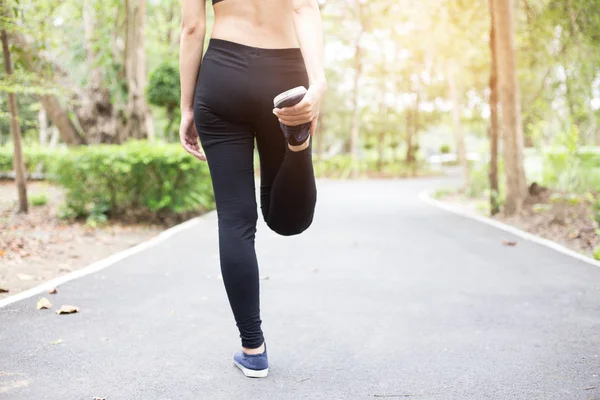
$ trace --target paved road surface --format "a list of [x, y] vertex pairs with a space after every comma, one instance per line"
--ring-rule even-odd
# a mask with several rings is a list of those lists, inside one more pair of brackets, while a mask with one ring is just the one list
[[524, 240], [516, 248], [501, 246], [501, 240], [511, 236], [494, 228], [420, 203], [416, 194], [438, 181], [409, 181], [321, 182], [316, 220], [310, 231], [297, 238], [277, 237], [261, 224], [257, 242], [262, 276], [270, 278], [261, 281], [264, 328], [270, 353], [271, 371], [267, 380], [245, 379], [230, 361], [239, 341], [219, 275], [215, 215], [207, 215], [200, 224], [98, 273], [62, 285], [53, 302], [81, 306], [80, 314], [64, 316], [33, 309], [38, 296], [0, 309], [0, 400], [91, 400], [95, 395], [109, 400], [228, 399], [310, 400], [373, 399], [383, 395], [411, 395], [411, 399], [531, 399], [556, 400], [600, 399], [600, 269]]

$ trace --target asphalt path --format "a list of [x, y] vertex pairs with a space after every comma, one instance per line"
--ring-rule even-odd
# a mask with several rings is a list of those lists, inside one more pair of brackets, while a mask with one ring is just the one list
[[[407, 180], [403, 181], [320, 181], [315, 223], [306, 233], [296, 237], [278, 237], [261, 222], [256, 239], [260, 265], [263, 326], [269, 350], [270, 373], [267, 379], [247, 379], [233, 366], [232, 355], [239, 347], [239, 339], [220, 277], [217, 250], [216, 214], [212, 213], [163, 241], [102, 270], [61, 285], [57, 295], [48, 296], [55, 305], [70, 304], [80, 307], [79, 314], [57, 315], [51, 310], [35, 310], [38, 295], [0, 308], [0, 400], [92, 400], [93, 396], [109, 400], [240, 399], [294, 400], [299, 399], [532, 399], [555, 400], [600, 399], [600, 268], [478, 222], [438, 209], [419, 200], [418, 193], [441, 183], [436, 180]], [[502, 246], [502, 239], [519, 240], [516, 247]]]

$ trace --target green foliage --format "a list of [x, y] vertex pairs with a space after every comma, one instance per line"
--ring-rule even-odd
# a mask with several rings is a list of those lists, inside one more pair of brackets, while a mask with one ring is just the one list
[[65, 218], [88, 216], [88, 223], [94, 225], [103, 222], [107, 216], [151, 215], [159, 217], [182, 213], [206, 210], [214, 208], [214, 199], [210, 177], [206, 163], [202, 163], [186, 153], [179, 144], [154, 144], [138, 141], [132, 141], [122, 145], [104, 145], [83, 147], [70, 150], [59, 159], [53, 172], [57, 183], [67, 189], [66, 203], [67, 209], [62, 213]]
[[62, 205], [58, 210], [58, 217], [63, 220], [66, 220], [71, 221], [77, 218], [78, 216], [76, 212], [71, 208], [66, 205]]
[[168, 139], [173, 137], [172, 127], [179, 115], [180, 93], [180, 76], [178, 67], [169, 62], [163, 62], [150, 74], [149, 83], [147, 89], [147, 98], [149, 103], [159, 107], [164, 108], [168, 119], [165, 129], [164, 137]]
[[29, 196], [30, 202], [34, 207], [43, 206], [47, 204], [48, 202], [48, 197], [44, 194], [41, 194], [37, 195]]
[[540, 203], [538, 204], [534, 204], [532, 207], [532, 211], [536, 213], [545, 213], [551, 211], [552, 207], [551, 205], [547, 204]]
[[151, 72], [148, 83], [147, 92], [147, 98], [149, 103], [156, 106], [169, 109], [173, 109], [179, 106], [180, 98], [180, 76], [177, 66], [167, 62], [164, 62]]
[[567, 193], [584, 193], [590, 190], [596, 191], [600, 190], [600, 152], [594, 149], [590, 150], [584, 150], [579, 145], [579, 132], [576, 126], [573, 126], [570, 131], [565, 132], [557, 138], [559, 145], [553, 149], [544, 153], [544, 162], [542, 178], [543, 184]]
[[598, 246], [594, 249], [593, 254], [594, 259], [600, 261], [600, 246]]
[[[469, 184], [466, 189], [466, 195], [470, 197], [476, 198], [484, 195], [489, 196], [490, 192], [489, 169], [490, 168], [489, 163], [480, 163], [478, 164], [473, 164], [470, 169], [470, 175]], [[504, 166], [502, 158], [498, 158], [498, 180], [500, 193], [495, 194], [498, 204], [503, 204], [505, 190], [504, 173]]]
[[107, 214], [110, 210], [110, 205], [101, 201], [102, 202], [96, 202], [91, 204], [90, 211], [86, 221], [87, 225], [93, 228], [95, 228], [107, 222], [108, 220]]
[[550, 198], [550, 202], [554, 204], [567, 204], [571, 206], [573, 206], [577, 205], [581, 203], [581, 199], [576, 195], [572, 193], [554, 193]]
[[451, 195], [455, 193], [455, 190], [450, 188], [443, 188], [435, 190], [432, 196], [435, 199], [441, 199]]
[[451, 149], [449, 145], [448, 144], [444, 144], [440, 146], [440, 153], [443, 154], [447, 154], [451, 152]]
[[[29, 173], [33, 172], [46, 173], [54, 168], [52, 165], [66, 151], [59, 149], [51, 150], [40, 147], [26, 147], [23, 149], [26, 169]], [[13, 150], [12, 146], [0, 146], [0, 173], [4, 173], [13, 171]]]
[[600, 228], [600, 195], [596, 195], [592, 203], [592, 207], [593, 217], [594, 220]]

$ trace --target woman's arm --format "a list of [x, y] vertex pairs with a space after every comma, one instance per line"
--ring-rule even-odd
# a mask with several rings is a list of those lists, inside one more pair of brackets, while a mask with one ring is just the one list
[[184, 111], [192, 110], [194, 91], [201, 62], [206, 30], [205, 4], [205, 0], [182, 0], [182, 30], [180, 40], [180, 55], [179, 59], [180, 69], [181, 99], [181, 110]]
[[181, 94], [181, 109], [180, 142], [186, 151], [202, 161], [206, 161], [206, 157], [201, 150], [197, 131], [194, 123], [193, 102], [195, 88], [202, 57], [206, 29], [205, 6], [205, 0], [182, 0], [182, 30], [180, 40], [180, 55], [179, 59]]
[[309, 79], [309, 86], [308, 91], [302, 101], [292, 107], [280, 109], [274, 109], [274, 113], [282, 123], [292, 126], [312, 121], [311, 133], [314, 134], [322, 100], [327, 89], [323, 58], [323, 33], [321, 16], [317, 0], [291, 0], [293, 9], [293, 22]]
[[323, 31], [320, 11], [317, 0], [292, 0], [293, 14], [293, 21], [297, 37], [303, 56], [309, 78], [310, 86], [322, 86], [326, 89], [326, 79], [324, 70], [323, 55]]

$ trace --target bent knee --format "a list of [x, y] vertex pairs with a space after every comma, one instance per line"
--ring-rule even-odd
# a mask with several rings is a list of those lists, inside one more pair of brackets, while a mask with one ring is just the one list
[[312, 222], [312, 218], [308, 219], [310, 220], [292, 223], [288, 222], [267, 221], [267, 224], [271, 230], [278, 234], [282, 236], [292, 236], [301, 234], [305, 231], [311, 226]]

